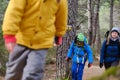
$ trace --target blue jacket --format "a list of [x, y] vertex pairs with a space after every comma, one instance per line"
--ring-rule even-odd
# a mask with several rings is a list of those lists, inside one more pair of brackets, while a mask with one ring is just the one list
[[104, 40], [101, 48], [100, 59], [100, 63], [107, 62], [111, 62], [119, 60], [120, 53], [119, 46], [120, 48], [119, 43], [119, 39], [115, 41], [112, 41], [110, 38], [110, 41], [108, 45], [106, 45], [107, 40]]
[[[73, 41], [70, 46], [69, 50], [68, 51], [67, 57], [72, 58], [72, 62], [75, 63], [85, 63], [85, 59], [88, 58], [89, 63], [93, 63], [93, 58], [92, 51], [89, 45], [86, 43], [85, 44], [83, 47], [79, 47], [75, 45], [74, 41]], [[86, 56], [87, 54], [87, 58]]]

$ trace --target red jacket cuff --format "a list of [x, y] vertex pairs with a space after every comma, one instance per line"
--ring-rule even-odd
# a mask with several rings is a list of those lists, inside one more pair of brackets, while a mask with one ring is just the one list
[[5, 41], [5, 43], [13, 42], [17, 42], [16, 41], [15, 35], [4, 35], [3, 37]]
[[62, 37], [55, 37], [55, 43], [58, 45], [62, 44]]
[[62, 37], [59, 37], [58, 41], [60, 45], [62, 42]]

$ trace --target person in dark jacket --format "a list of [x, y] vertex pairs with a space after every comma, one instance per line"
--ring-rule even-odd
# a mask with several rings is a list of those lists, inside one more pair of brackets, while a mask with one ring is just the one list
[[118, 66], [119, 62], [120, 50], [120, 39], [119, 34], [120, 36], [119, 29], [120, 28], [114, 27], [113, 26], [112, 30], [111, 30], [109, 35], [107, 39], [103, 41], [102, 48], [101, 46], [100, 60], [100, 65], [99, 63], [100, 68], [102, 68], [104, 64], [105, 69], [108, 69], [113, 66]]

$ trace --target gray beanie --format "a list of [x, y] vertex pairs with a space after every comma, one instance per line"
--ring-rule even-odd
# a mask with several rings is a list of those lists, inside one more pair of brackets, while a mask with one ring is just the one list
[[113, 27], [111, 31], [112, 32], [118, 32], [116, 33], [120, 34], [119, 29], [118, 27]]

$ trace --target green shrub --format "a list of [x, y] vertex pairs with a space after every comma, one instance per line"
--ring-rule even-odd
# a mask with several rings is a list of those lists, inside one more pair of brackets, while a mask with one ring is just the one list
[[2, 35], [2, 30], [0, 25], [0, 75], [3, 76], [5, 75], [6, 66], [5, 68], [6, 64], [6, 62], [8, 58], [8, 53], [6, 49], [5, 50], [4, 41]]
[[52, 47], [54, 48], [50, 48], [48, 51], [48, 53], [46, 57], [46, 64], [54, 64], [56, 60], [55, 61], [56, 57], [56, 47]]

